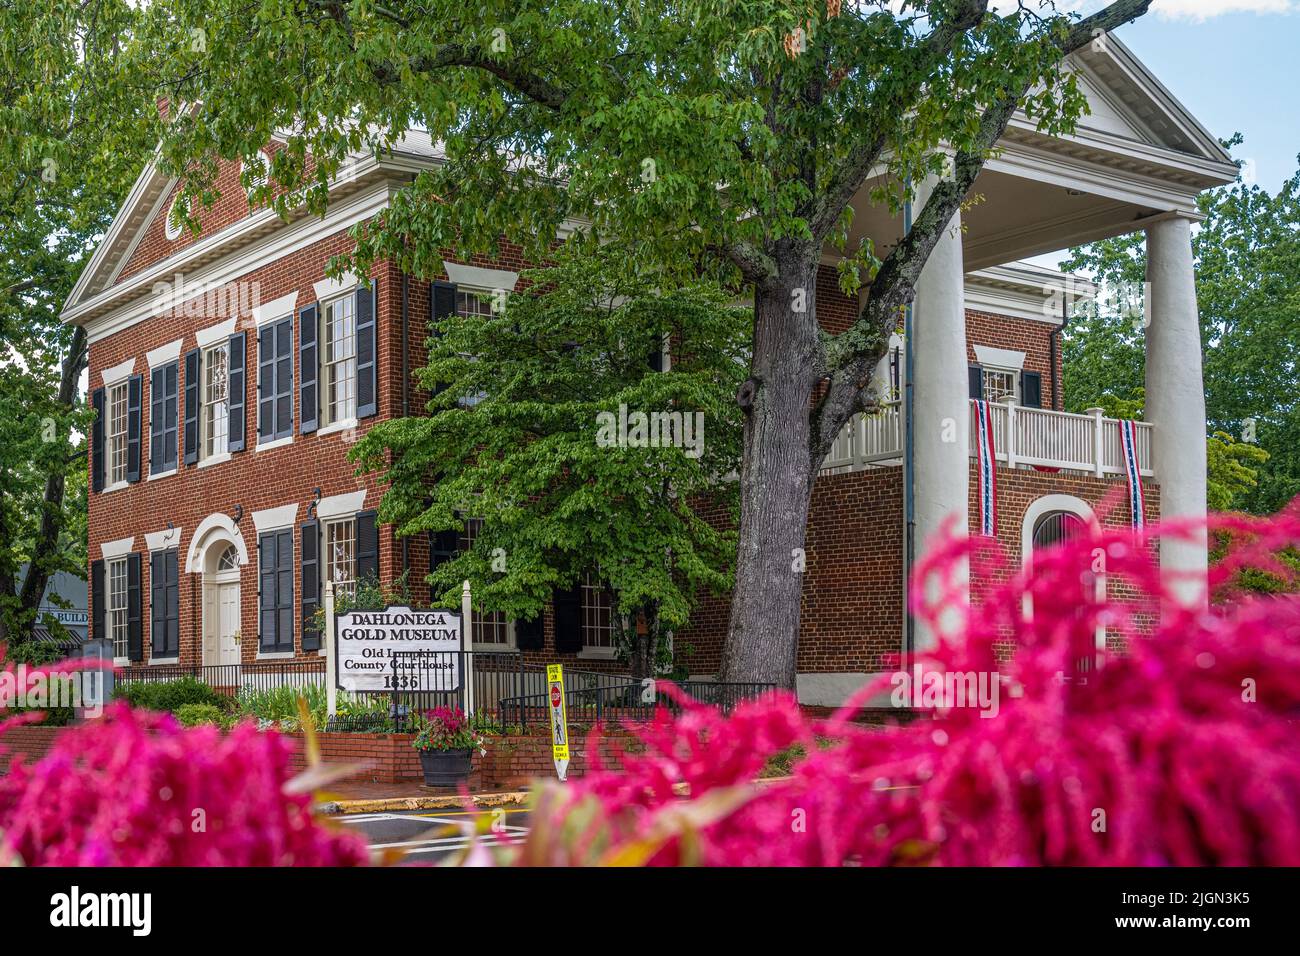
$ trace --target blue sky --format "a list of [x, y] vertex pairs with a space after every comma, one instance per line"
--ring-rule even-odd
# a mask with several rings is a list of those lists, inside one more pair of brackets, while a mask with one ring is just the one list
[[[1158, 0], [1151, 12], [1136, 22], [1120, 28], [1115, 34], [1147, 65], [1161, 81], [1215, 136], [1226, 137], [1239, 130], [1246, 141], [1233, 152], [1237, 158], [1253, 160], [1258, 184], [1273, 192], [1295, 171], [1300, 144], [1300, 3], [1270, 0]], [[1289, 12], [1222, 12], [1199, 21], [1193, 17], [1242, 4], [1266, 9], [1289, 7]], [[1177, 12], [1176, 17], [1161, 13], [1162, 6]]]

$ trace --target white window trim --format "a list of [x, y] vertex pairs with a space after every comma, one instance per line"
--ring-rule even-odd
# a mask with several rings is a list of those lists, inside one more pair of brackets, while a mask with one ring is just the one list
[[177, 526], [170, 529], [145, 534], [147, 548], [151, 552], [170, 549], [178, 546], [183, 531], [182, 527]]
[[286, 318], [291, 318], [295, 313], [298, 290], [253, 308], [252, 313], [255, 325], [259, 327]]
[[974, 345], [974, 351], [980, 364], [986, 366], [993, 366], [1001, 369], [1012, 370], [1019, 372], [1023, 370], [1025, 353], [1017, 351], [988, 346]]
[[297, 521], [298, 503], [293, 503], [280, 506], [252, 512], [252, 519], [257, 534], [278, 530], [291, 529], [295, 527]]
[[607, 648], [588, 647], [584, 646], [582, 650], [576, 655], [579, 659], [596, 659], [609, 660], [617, 657], [617, 648], [613, 647]]
[[151, 656], [147, 662], [149, 666], [158, 665], [175, 665], [179, 663], [179, 655], [160, 656], [158, 657]]
[[255, 452], [266, 451], [292, 444], [293, 438], [292, 434], [278, 438], [263, 442], [259, 441], [254, 447]]
[[205, 349], [218, 343], [223, 339], [227, 339], [235, 333], [237, 324], [237, 317], [232, 317], [224, 321], [200, 330], [195, 333], [196, 343], [200, 349]]
[[353, 517], [363, 509], [367, 490], [361, 489], [356, 491], [337, 495], [323, 497], [317, 503], [315, 516], [322, 521], [334, 519]]
[[106, 494], [122, 490], [130, 486], [129, 482], [122, 481], [105, 486], [100, 494]]
[[134, 357], [125, 360], [117, 365], [103, 370], [101, 374], [102, 384], [106, 389], [119, 384], [130, 377], [134, 372], [136, 360]]
[[124, 557], [133, 551], [135, 537], [130, 537], [101, 543], [101, 558], [106, 561]]
[[171, 342], [150, 351], [146, 353], [146, 361], [151, 370], [158, 367], [166, 365], [179, 360], [183, 339], [177, 339]]
[[358, 277], [349, 272], [344, 274], [341, 279], [324, 278], [313, 285], [317, 300], [323, 305], [325, 301], [355, 290], [362, 283]]
[[354, 417], [350, 417], [318, 428], [315, 433], [319, 436], [324, 436], [344, 431], [358, 427], [358, 420]]
[[505, 270], [498, 270], [469, 265], [460, 264], [444, 260], [443, 265], [450, 281], [458, 286], [486, 292], [493, 292], [499, 289], [513, 291], [518, 283], [519, 273]]
[[[506, 643], [479, 642], [475, 641], [471, 642], [473, 650], [486, 652], [499, 651], [503, 652], [516, 650], [516, 621], [512, 618], [506, 618]], [[478, 612], [476, 612], [470, 623], [472, 638], [473, 632], [472, 628], [478, 617]]]
[[292, 659], [296, 657], [296, 652], [289, 651], [264, 652], [259, 649], [255, 659], [260, 660], [271, 660]]
[[176, 475], [179, 470], [175, 467], [174, 467], [165, 471], [157, 472], [156, 473], [152, 472], [147, 476], [147, 481], [152, 481]]
[[233, 455], [228, 451], [208, 457], [200, 459], [197, 464], [197, 467], [204, 468], [230, 461]]

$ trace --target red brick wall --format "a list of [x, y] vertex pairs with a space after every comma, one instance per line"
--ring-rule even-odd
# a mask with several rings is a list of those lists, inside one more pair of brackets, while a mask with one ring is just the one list
[[13, 760], [21, 755], [29, 766], [42, 758], [52, 746], [57, 735], [66, 728], [34, 725], [26, 725], [7, 729], [0, 737], [0, 774], [7, 773]]
[[1060, 408], [1061, 356], [1058, 342], [1056, 360], [1057, 404], [1053, 405], [1053, 376], [1051, 356], [1050, 334], [1054, 326], [1045, 322], [1002, 315], [966, 310], [966, 325], [968, 363], [977, 362], [974, 346], [979, 345], [1017, 351], [1025, 354], [1023, 370], [1041, 373], [1042, 379], [1042, 406]]

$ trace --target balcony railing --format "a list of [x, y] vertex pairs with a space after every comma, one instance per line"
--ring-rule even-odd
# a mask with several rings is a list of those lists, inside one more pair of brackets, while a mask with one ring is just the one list
[[[1086, 415], [1000, 403], [991, 403], [996, 459], [1009, 467], [1028, 467], [1077, 471], [1101, 477], [1124, 473], [1119, 420], [1105, 417], [1098, 408]], [[891, 402], [875, 415], [858, 414], [840, 432], [822, 467], [823, 475], [902, 463], [902, 419], [899, 402]], [[1152, 476], [1151, 443], [1152, 425], [1138, 422], [1135, 431], [1140, 469], [1144, 476]], [[972, 401], [970, 429], [974, 428], [974, 410]]]

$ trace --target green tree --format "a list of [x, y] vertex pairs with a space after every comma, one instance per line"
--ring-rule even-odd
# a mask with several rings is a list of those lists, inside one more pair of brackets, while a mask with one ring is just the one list
[[[1294, 358], [1300, 350], [1300, 170], [1275, 193], [1241, 182], [1202, 194], [1197, 203], [1205, 218], [1192, 239], [1197, 265], [1196, 285], [1202, 336], [1208, 436], [1209, 506], [1216, 509], [1238, 508], [1258, 513], [1274, 512], [1300, 493], [1300, 411], [1294, 397], [1300, 389], [1300, 367]], [[1061, 268], [1090, 274], [1106, 290], [1132, 290], [1132, 295], [1107, 294], [1066, 327], [1062, 350], [1067, 408], [1074, 411], [1103, 402], [1104, 395], [1141, 403], [1144, 363], [1141, 290], [1145, 271], [1145, 248], [1141, 237], [1129, 236], [1074, 249]], [[1238, 135], [1224, 144], [1232, 147], [1242, 142]]]
[[[451, 316], [438, 323], [428, 366], [416, 375], [433, 394], [431, 417], [399, 419], [377, 424], [352, 452], [370, 468], [385, 469], [391, 484], [380, 513], [406, 533], [463, 529], [467, 519], [477, 522], [472, 548], [438, 567], [433, 576], [434, 593], [458, 607], [461, 580], [470, 579], [477, 606], [526, 620], [538, 615], [554, 590], [579, 585], [590, 574], [614, 594], [616, 626], [634, 676], [650, 676], [663, 661], [664, 633], [685, 624], [697, 593], [729, 587], [735, 545], [734, 524], [742, 422], [733, 396], [747, 373], [742, 363], [752, 316], [717, 287], [662, 288], [610, 252], [589, 258], [561, 254], [557, 265], [524, 274], [531, 286], [488, 315]], [[675, 415], [666, 429], [636, 418], [650, 411]], [[661, 348], [668, 339], [675, 343], [670, 368], [656, 372]]]
[[37, 5], [0, 5], [0, 235], [0, 639], [21, 643], [29, 637], [49, 576], [58, 571], [86, 574], [86, 469], [84, 436], [90, 420], [79, 391], [88, 349], [84, 329], [63, 327], [58, 318], [62, 304], [157, 138], [156, 109], [148, 98], [151, 85], [138, 85], [124, 52], [140, 13], [121, 0], [53, 1]]
[[[406, 1], [156, 0], [149, 7], [154, 68], [170, 102], [194, 104], [169, 128], [161, 153], [167, 169], [187, 175], [186, 195], [199, 202], [209, 193], [216, 156], [253, 158], [273, 133], [286, 141], [259, 196], [282, 211], [325, 206], [328, 180], [356, 150], [386, 150], [415, 123], [447, 154], [398, 193], [380, 221], [359, 229], [358, 268], [381, 256], [426, 277], [439, 274], [444, 253], [491, 254], [504, 234], [540, 263], [566, 223], [582, 223], [571, 242], [587, 250], [608, 243], [670, 285], [707, 276], [744, 283], [755, 301], [749, 372], [736, 397], [744, 416], [737, 570], [721, 677], [794, 684], [802, 576], [792, 570], [792, 555], [802, 549], [815, 473], [850, 416], [872, 407], [868, 383], [929, 256], [1018, 107], [1053, 135], [1074, 127], [1085, 100], [1061, 59], [1098, 35], [1145, 13], [1151, 0], [1118, 0], [1084, 20], [1061, 13], [1047, 0], [991, 11], [987, 0], [909, 0], [900, 6], [820, 0], [485, 0], [471, 10], [455, 0]], [[900, 210], [909, 185], [939, 177], [910, 232], [879, 258], [869, 243], [847, 246], [851, 199], [871, 181], [874, 201]], [[827, 244], [841, 247], [841, 284], [854, 293], [870, 279], [857, 320], [840, 336], [823, 334], [817, 318], [816, 272]]]

